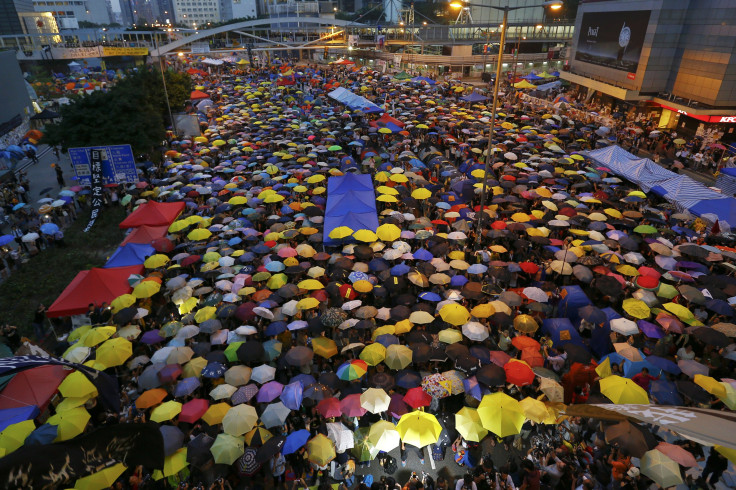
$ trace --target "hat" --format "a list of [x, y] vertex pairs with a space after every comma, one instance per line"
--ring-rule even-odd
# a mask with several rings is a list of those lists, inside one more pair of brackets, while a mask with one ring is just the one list
[[632, 467], [627, 471], [627, 475], [632, 478], [635, 478], [639, 476], [640, 475], [640, 471], [639, 468], [633, 467]]

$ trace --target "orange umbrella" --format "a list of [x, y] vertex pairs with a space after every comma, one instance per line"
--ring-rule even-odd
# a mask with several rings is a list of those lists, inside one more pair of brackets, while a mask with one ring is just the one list
[[512, 345], [520, 350], [529, 349], [533, 349], [538, 351], [542, 348], [538, 341], [530, 337], [522, 335], [512, 338]]
[[141, 396], [137, 398], [135, 403], [137, 408], [143, 410], [160, 404], [163, 400], [168, 394], [166, 390], [160, 388], [156, 388], [145, 391]]
[[508, 382], [519, 386], [523, 386], [531, 384], [534, 380], [536, 376], [532, 369], [526, 362], [512, 359], [503, 366], [506, 373], [506, 378]]

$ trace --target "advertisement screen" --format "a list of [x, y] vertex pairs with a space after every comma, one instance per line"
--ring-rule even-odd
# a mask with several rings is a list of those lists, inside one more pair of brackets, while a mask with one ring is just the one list
[[578, 37], [578, 43], [575, 59], [584, 62], [604, 66], [631, 73], [635, 73], [637, 69], [650, 16], [651, 11], [642, 10], [638, 11], [602, 12], [592, 12], [584, 13]]

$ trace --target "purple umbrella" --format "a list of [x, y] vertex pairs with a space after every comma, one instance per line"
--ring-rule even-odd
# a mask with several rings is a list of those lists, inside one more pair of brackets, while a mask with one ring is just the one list
[[231, 397], [231, 402], [235, 405], [242, 404], [247, 402], [255, 396], [258, 392], [258, 387], [252, 383], [245, 386], [241, 386]]
[[194, 392], [197, 388], [201, 386], [200, 381], [195, 377], [189, 377], [183, 379], [178, 382], [175, 388], [174, 393], [174, 397], [178, 398], [183, 397], [189, 395]]
[[165, 338], [159, 335], [159, 329], [155, 329], [145, 332], [141, 337], [139, 341], [145, 344], [155, 344], [160, 342], [164, 342]]
[[292, 410], [298, 410], [300, 409], [303, 397], [303, 387], [300, 381], [295, 381], [285, 386], [284, 386], [280, 396], [282, 403], [288, 408]]
[[170, 383], [176, 380], [182, 373], [182, 367], [178, 364], [170, 364], [163, 367], [158, 373], [159, 380], [163, 383]]
[[317, 381], [312, 375], [306, 374], [300, 374], [295, 376], [290, 379], [290, 383], [298, 381], [302, 386], [304, 388], [311, 385], [316, 383]]
[[659, 326], [650, 322], [643, 320], [638, 320], [637, 325], [642, 332], [648, 337], [658, 339], [664, 337], [664, 333], [663, 329]]
[[272, 401], [276, 398], [282, 393], [283, 389], [283, 385], [276, 381], [270, 381], [262, 386], [259, 391], [257, 395], [257, 401], [263, 403], [268, 403]]
[[391, 416], [397, 419], [401, 418], [402, 415], [409, 412], [409, 409], [406, 404], [403, 400], [403, 396], [399, 393], [395, 393], [391, 395], [391, 400], [389, 405], [388, 412]]

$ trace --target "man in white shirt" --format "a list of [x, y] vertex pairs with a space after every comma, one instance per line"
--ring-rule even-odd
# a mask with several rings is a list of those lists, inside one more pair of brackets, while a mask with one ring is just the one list
[[688, 344], [686, 346], [682, 347], [677, 351], [676, 355], [678, 360], [692, 360], [695, 358], [695, 354], [693, 350], [692, 345]]

